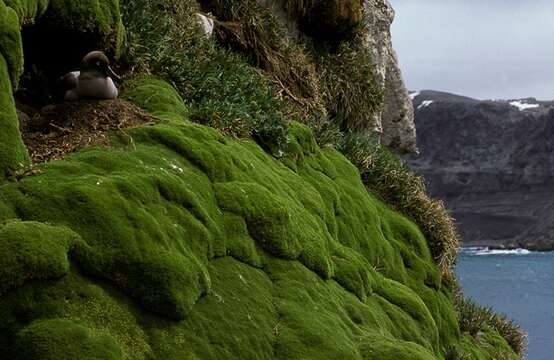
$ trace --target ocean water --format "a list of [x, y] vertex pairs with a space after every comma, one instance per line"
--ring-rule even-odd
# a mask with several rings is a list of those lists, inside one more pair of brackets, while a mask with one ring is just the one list
[[466, 296], [481, 304], [489, 306], [507, 315], [518, 323], [527, 331], [529, 343], [527, 360], [554, 360], [554, 253], [545, 253], [529, 252], [525, 250], [511, 251], [498, 251], [482, 249], [470, 248], [462, 250], [456, 270]]

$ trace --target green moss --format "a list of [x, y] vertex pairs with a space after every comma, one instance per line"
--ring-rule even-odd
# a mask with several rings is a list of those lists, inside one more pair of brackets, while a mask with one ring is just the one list
[[40, 359], [49, 360], [76, 359], [117, 360], [122, 358], [121, 351], [113, 339], [105, 335], [96, 333], [77, 323], [62, 319], [55, 319], [51, 320], [38, 320], [32, 323], [18, 334], [16, 346], [19, 349], [17, 359]]
[[78, 239], [77, 235], [66, 229], [46, 225], [34, 222], [16, 222], [8, 223], [0, 227], [0, 242], [2, 250], [2, 256], [0, 256], [0, 294], [23, 285], [30, 280], [44, 280], [61, 277], [69, 273], [69, 264], [68, 253]]
[[[3, 220], [13, 220], [4, 226], [12, 251], [55, 274], [48, 278], [13, 282], [0, 299], [0, 357], [18, 359], [14, 346], [28, 347], [34, 357], [56, 355], [65, 345], [63, 339], [73, 339], [80, 349], [94, 355], [101, 348], [106, 358], [231, 359], [443, 359], [448, 349], [465, 346], [456, 321], [448, 287], [443, 284], [423, 235], [413, 223], [395, 212], [367, 192], [355, 167], [333, 148], [319, 149], [307, 127], [295, 123], [291, 127], [291, 153], [280, 162], [250, 140], [238, 140], [223, 136], [215, 130], [190, 122], [175, 90], [156, 79], [145, 77], [131, 81], [125, 96], [164, 118], [161, 123], [130, 130], [126, 136], [113, 137], [111, 149], [91, 148], [41, 167], [42, 173], [0, 186]], [[504, 341], [494, 333], [482, 343], [471, 343], [476, 350]], [[64, 234], [78, 234], [68, 265], [67, 256], [71, 242]], [[40, 254], [37, 261], [25, 254]]]
[[140, 105], [141, 107], [160, 119], [169, 120], [182, 121], [183, 118], [187, 117], [189, 112], [185, 105], [183, 100], [173, 87], [163, 80], [151, 77], [135, 79], [126, 85], [131, 89], [124, 93], [123, 97], [128, 100]]
[[44, 14], [51, 0], [4, 0], [5, 4], [13, 9], [14, 9], [18, 16], [19, 20], [22, 25], [29, 25], [35, 22], [35, 19], [38, 18]]
[[[3, 55], [0, 52], [0, 147], [0, 178], [3, 178], [7, 173], [21, 168], [29, 162], [29, 159], [19, 131], [19, 124], [12, 92], [12, 84], [10, 78], [9, 68]], [[0, 22], [2, 10], [0, 7]]]
[[373, 360], [386, 359], [411, 360], [426, 360], [437, 359], [434, 355], [423, 347], [412, 342], [399, 340], [392, 340], [386, 337], [376, 336], [365, 340], [361, 345], [361, 350], [364, 355], [363, 359]]
[[[11, 80], [11, 87], [15, 89], [17, 87], [19, 79], [23, 71], [23, 52], [19, 27], [19, 22], [17, 14], [11, 7], [5, 5], [3, 0], [0, 3], [0, 56], [3, 57], [3, 61], [7, 67], [7, 73], [3, 73], [1, 79], [8, 82], [6, 85], [2, 84], [3, 88], [10, 86], [8, 79]], [[3, 97], [7, 97], [11, 94], [4, 94]], [[6, 91], [2, 89], [4, 93]]]

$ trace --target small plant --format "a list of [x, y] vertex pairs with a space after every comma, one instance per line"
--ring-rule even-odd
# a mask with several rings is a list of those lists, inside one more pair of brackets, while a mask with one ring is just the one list
[[[374, 73], [374, 63], [371, 58], [371, 51], [364, 40], [366, 26], [365, 21], [359, 20], [360, 24], [352, 36], [341, 41], [316, 39], [305, 36], [296, 37], [290, 34], [287, 26], [274, 17], [268, 9], [253, 1], [205, 0], [203, 3], [205, 8], [216, 15], [218, 19], [216, 31], [220, 43], [245, 55], [251, 64], [262, 70], [264, 75], [273, 82], [291, 111], [288, 115], [315, 128], [324, 127], [327, 122], [337, 123], [341, 130], [372, 130], [377, 127], [376, 120], [383, 101], [383, 93]], [[301, 7], [306, 4], [298, 2], [294, 4]]]

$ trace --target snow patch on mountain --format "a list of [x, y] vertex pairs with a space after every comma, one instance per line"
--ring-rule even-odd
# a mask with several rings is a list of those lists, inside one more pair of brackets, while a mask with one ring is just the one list
[[415, 92], [411, 92], [409, 95], [409, 96], [411, 99], [412, 100], [416, 99], [414, 98], [421, 94], [421, 92], [417, 91]]
[[420, 109], [425, 108], [429, 106], [433, 103], [435, 102], [432, 100], [425, 100], [417, 107], [418, 111]]
[[515, 107], [519, 109], [520, 111], [524, 111], [530, 109], [538, 108], [541, 105], [537, 104], [530, 104], [519, 100], [517, 100], [509, 102], [510, 105]]

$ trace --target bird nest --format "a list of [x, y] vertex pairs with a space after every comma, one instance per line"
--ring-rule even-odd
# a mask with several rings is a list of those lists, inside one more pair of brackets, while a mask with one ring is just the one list
[[46, 106], [36, 113], [31, 115], [20, 112], [20, 122], [22, 135], [33, 163], [40, 163], [63, 159], [66, 154], [74, 152], [86, 146], [110, 146], [109, 133], [114, 131], [126, 134], [126, 129], [160, 121], [127, 101], [119, 100], [104, 100], [102, 101], [83, 101]]

